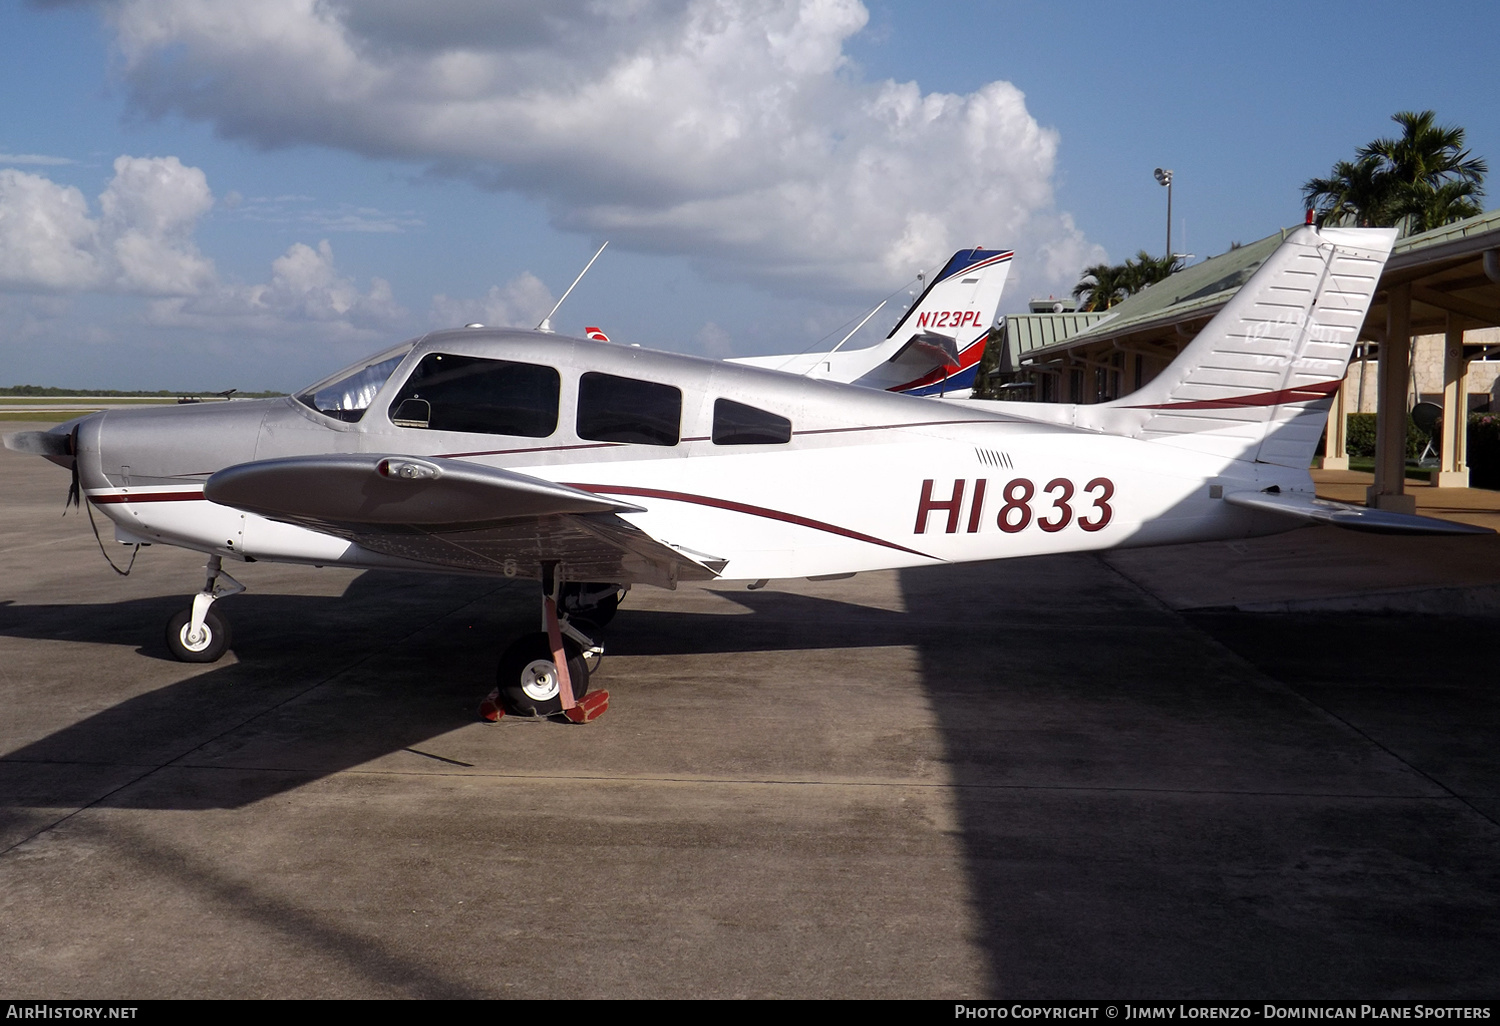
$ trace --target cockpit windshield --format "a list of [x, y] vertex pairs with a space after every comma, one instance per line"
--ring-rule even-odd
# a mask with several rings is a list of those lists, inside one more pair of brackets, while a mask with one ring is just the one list
[[296, 399], [308, 407], [329, 417], [348, 422], [357, 423], [415, 343], [409, 342], [379, 354], [321, 381], [296, 395]]

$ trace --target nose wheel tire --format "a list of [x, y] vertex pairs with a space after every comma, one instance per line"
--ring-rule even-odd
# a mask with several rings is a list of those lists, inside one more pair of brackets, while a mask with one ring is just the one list
[[165, 634], [166, 644], [173, 657], [180, 661], [195, 663], [212, 663], [220, 659], [229, 648], [231, 641], [230, 629], [227, 622], [211, 609], [207, 611], [201, 632], [196, 637], [191, 634], [192, 609], [185, 609], [174, 616], [168, 623]]
[[[547, 636], [544, 632], [521, 637], [505, 651], [499, 662], [497, 680], [499, 695], [506, 710], [515, 715], [541, 717], [557, 715], [563, 711], [559, 688], [560, 679]], [[581, 699], [588, 690], [589, 672], [581, 647], [570, 638], [564, 637], [563, 646], [575, 701]]]

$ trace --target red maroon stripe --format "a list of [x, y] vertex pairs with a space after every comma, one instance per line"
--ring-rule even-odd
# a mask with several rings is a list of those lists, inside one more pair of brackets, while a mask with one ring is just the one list
[[1343, 383], [1340, 379], [1275, 391], [1222, 399], [1213, 399], [1133, 406], [1127, 408], [1140, 409], [1161, 409], [1184, 410], [1265, 407], [1297, 402], [1318, 400], [1335, 394]]
[[903, 392], [909, 389], [934, 384], [979, 362], [983, 353], [978, 353], [970, 360], [968, 354], [984, 347], [979, 344], [981, 340], [977, 340], [960, 354], [960, 362], [951, 369], [944, 367], [935, 369], [918, 378], [903, 384], [889, 387], [886, 391], [895, 392]]
[[967, 266], [960, 271], [955, 272], [947, 278], [938, 281], [945, 281], [992, 265], [999, 262], [1003, 262], [1012, 259], [1015, 251], [1006, 251], [984, 260]]
[[659, 489], [599, 484], [566, 483], [567, 487], [577, 488], [599, 494], [616, 494], [681, 501], [757, 516], [825, 532], [931, 559], [937, 558], [925, 553], [894, 543], [832, 524], [768, 508], [702, 495]]
[[204, 493], [200, 489], [195, 491], [165, 492], [148, 492], [102, 495], [90, 495], [88, 499], [96, 505], [145, 502], [194, 501], [204, 500]]
[[603, 442], [594, 443], [494, 450], [439, 454], [432, 458], [457, 458], [481, 456], [518, 454], [588, 449], [612, 447], [616, 447], [627, 443]]
[[814, 435], [832, 433], [846, 433], [864, 431], [889, 430], [933, 426], [941, 426], [961, 424], [978, 424], [995, 423], [991, 420], [961, 419], [862, 426], [794, 431], [794, 435]]

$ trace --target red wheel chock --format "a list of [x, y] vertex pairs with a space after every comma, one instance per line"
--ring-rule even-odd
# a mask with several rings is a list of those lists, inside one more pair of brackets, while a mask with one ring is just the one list
[[588, 722], [602, 715], [608, 709], [609, 695], [607, 691], [602, 690], [589, 693], [575, 703], [572, 707], [565, 710], [563, 714], [569, 721], [580, 724]]
[[499, 693], [498, 688], [491, 691], [487, 697], [482, 701], [479, 707], [479, 716], [482, 721], [490, 723], [496, 722], [506, 714], [499, 704]]

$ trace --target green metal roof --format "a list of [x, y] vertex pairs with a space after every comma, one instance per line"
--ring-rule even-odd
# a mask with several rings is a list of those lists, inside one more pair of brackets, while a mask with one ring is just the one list
[[[1123, 300], [1102, 315], [1035, 315], [1007, 318], [1008, 354], [1015, 360], [1036, 361], [1070, 349], [1211, 316], [1236, 293], [1294, 228], [1285, 228], [1255, 242], [1234, 249], [1187, 268], [1161, 282]], [[1386, 275], [1403, 266], [1419, 268], [1449, 252], [1488, 246], [1488, 240], [1480, 237], [1500, 233], [1500, 209], [1396, 241]], [[1061, 319], [1071, 316], [1096, 318], [1091, 324], [1070, 324]], [[1019, 324], [1011, 331], [1010, 320], [1038, 322], [1034, 324]]]
[[1500, 229], [1500, 208], [1425, 232], [1398, 240], [1391, 251], [1393, 256], [1491, 232]]
[[1006, 353], [1001, 362], [1001, 370], [1010, 370], [1019, 366], [1020, 359], [1034, 350], [1063, 341], [1087, 329], [1108, 315], [1104, 313], [1073, 313], [1022, 314], [1008, 315], [1004, 318], [1002, 337]]
[[1089, 328], [1031, 352], [1027, 356], [1046, 355], [1048, 350], [1060, 350], [1091, 341], [1112, 338], [1166, 323], [1180, 322], [1195, 315], [1214, 312], [1228, 301], [1281, 243], [1290, 229], [1283, 229], [1265, 238], [1239, 247], [1189, 267], [1115, 305]]

